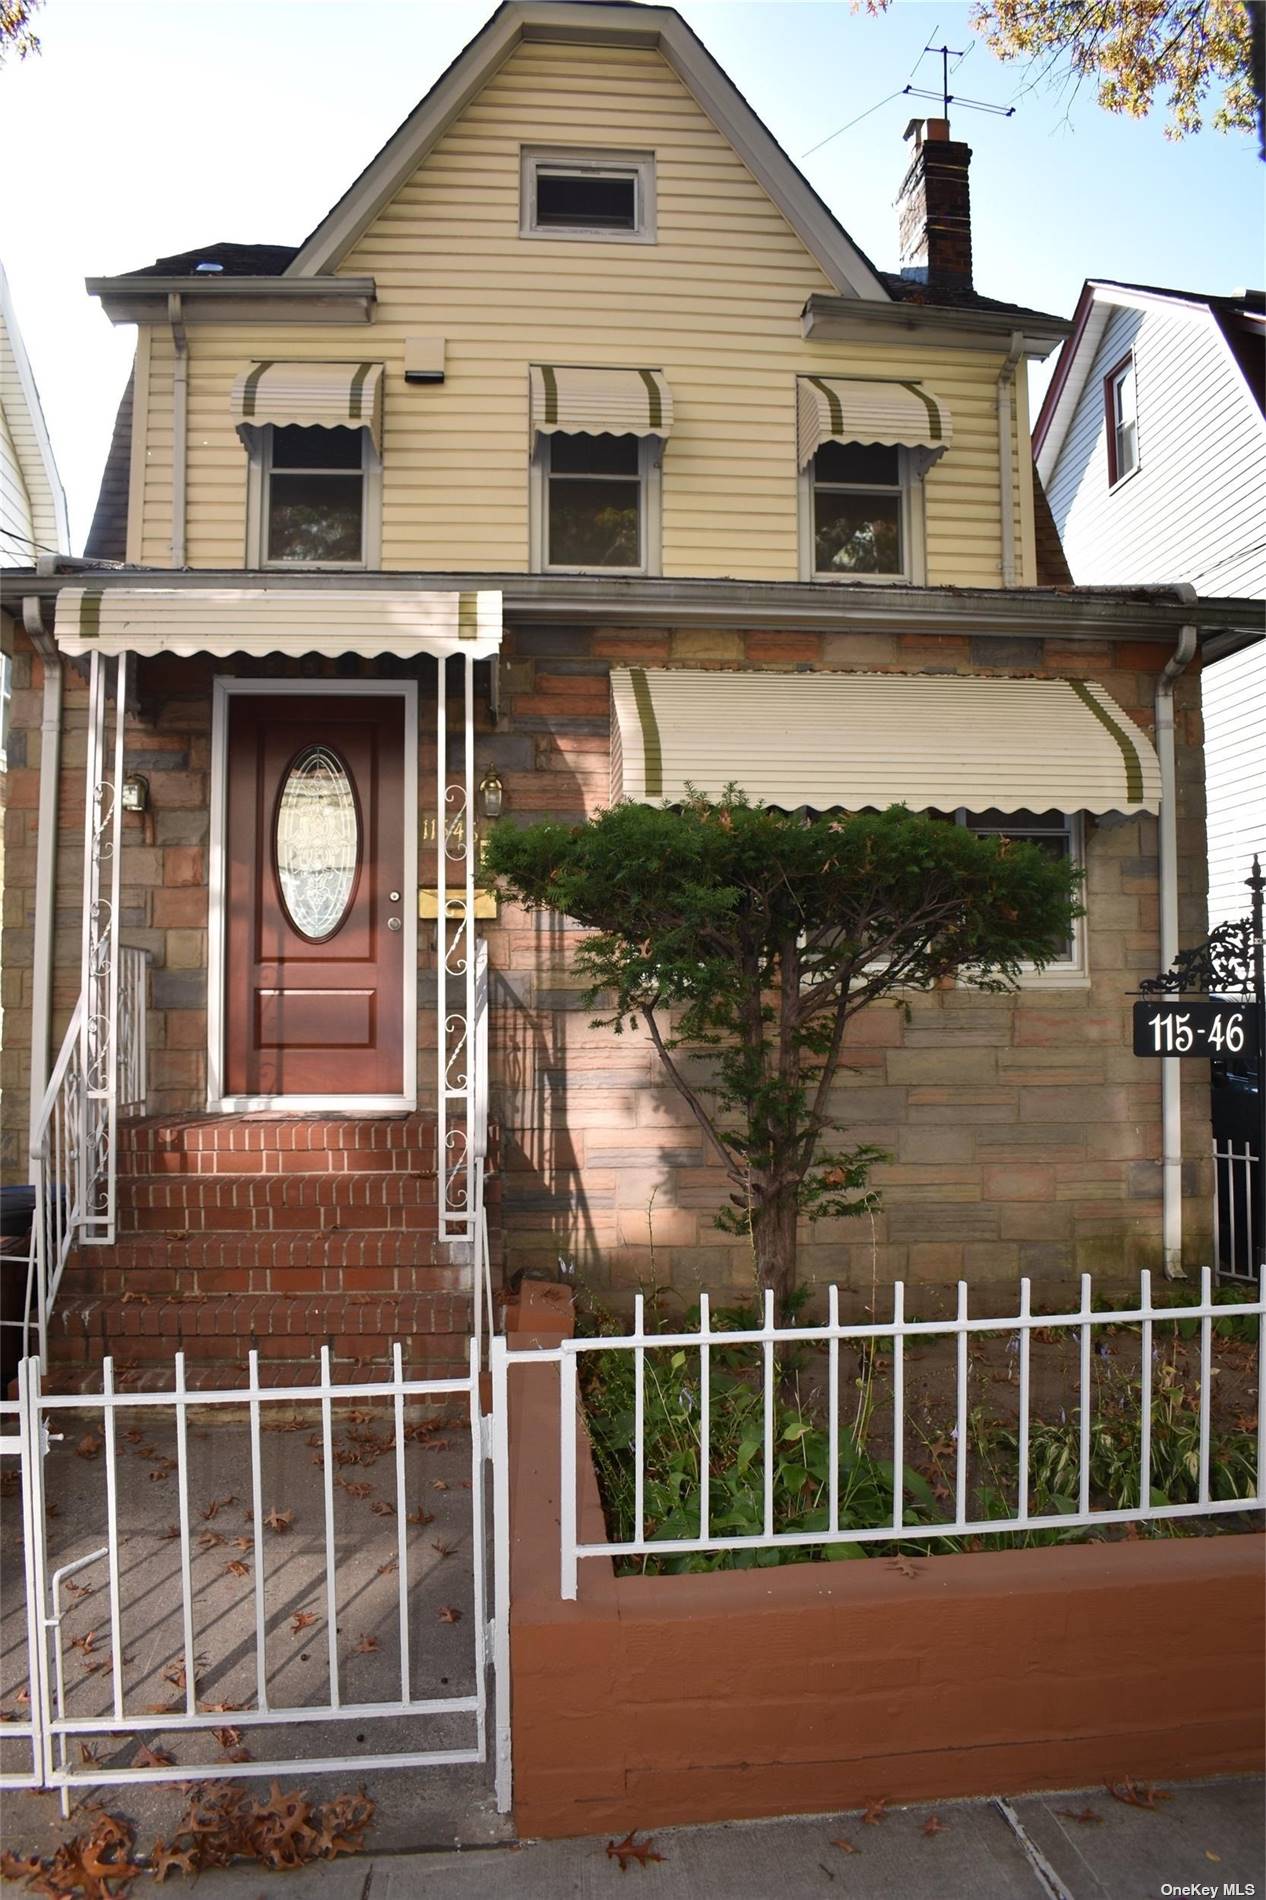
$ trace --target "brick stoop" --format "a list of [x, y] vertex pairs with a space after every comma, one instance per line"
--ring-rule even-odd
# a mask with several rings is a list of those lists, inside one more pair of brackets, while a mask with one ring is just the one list
[[437, 1242], [435, 1124], [431, 1115], [342, 1118], [277, 1114], [151, 1118], [119, 1126], [117, 1242], [109, 1248], [81, 1248], [68, 1265], [50, 1327], [51, 1376], [63, 1389], [91, 1385], [103, 1355], [113, 1356], [119, 1380], [145, 1390], [170, 1384], [172, 1354], [185, 1352], [190, 1386], [243, 1384], [247, 1350], [257, 1348], [265, 1384], [313, 1383], [320, 1347], [328, 1344], [339, 1377], [385, 1368], [396, 1339], [414, 1376], [466, 1370], [470, 1308], [464, 1272]]

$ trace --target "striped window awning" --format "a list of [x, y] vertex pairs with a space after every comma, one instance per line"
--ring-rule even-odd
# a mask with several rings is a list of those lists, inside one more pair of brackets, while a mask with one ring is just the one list
[[668, 437], [673, 423], [673, 401], [670, 387], [661, 371], [647, 369], [579, 368], [534, 365], [530, 367], [530, 415], [533, 438], [538, 433], [581, 433]]
[[799, 466], [805, 467], [825, 441], [922, 448], [939, 455], [951, 444], [952, 420], [948, 406], [921, 383], [812, 376], [797, 378], [797, 426]]
[[367, 429], [376, 448], [381, 446], [383, 364], [370, 362], [344, 362], [258, 361], [247, 366], [235, 379], [230, 397], [234, 425], [247, 441], [246, 431], [268, 425]]
[[499, 651], [502, 629], [502, 594], [496, 591], [471, 592], [345, 588], [328, 585], [321, 588], [67, 587], [58, 594], [55, 627], [58, 648], [66, 654], [211, 655], [223, 657], [236, 653], [337, 656], [350, 653], [370, 657], [382, 654], [489, 657]]
[[899, 803], [918, 810], [1048, 810], [1125, 813], [1160, 809], [1160, 769], [1150, 741], [1101, 686], [1081, 681], [840, 673], [712, 672], [682, 669], [613, 670], [612, 798], [668, 806], [684, 802], [690, 787], [716, 798], [733, 782], [758, 806], [856, 810]]

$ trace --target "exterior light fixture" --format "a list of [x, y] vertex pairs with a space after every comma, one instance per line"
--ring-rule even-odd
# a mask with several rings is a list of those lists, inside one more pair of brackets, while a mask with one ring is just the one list
[[494, 765], [489, 763], [480, 782], [479, 790], [483, 814], [489, 819], [496, 819], [502, 815], [504, 800], [504, 787]]
[[121, 806], [123, 810], [142, 814], [149, 808], [149, 787], [147, 778], [139, 773], [126, 775], [122, 782], [121, 793]]

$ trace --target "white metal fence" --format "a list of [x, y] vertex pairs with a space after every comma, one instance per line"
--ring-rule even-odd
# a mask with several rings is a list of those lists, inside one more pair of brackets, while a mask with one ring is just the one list
[[[891, 1319], [842, 1324], [836, 1287], [829, 1288], [826, 1322], [788, 1327], [775, 1324], [773, 1295], [766, 1293], [762, 1325], [745, 1331], [714, 1326], [705, 1294], [696, 1331], [646, 1331], [643, 1297], [636, 1298], [633, 1330], [627, 1334], [566, 1340], [558, 1347], [508, 1352], [504, 1339], [493, 1340], [494, 1397], [509, 1365], [556, 1362], [559, 1370], [561, 1595], [568, 1601], [577, 1597], [579, 1562], [588, 1558], [672, 1558], [689, 1554], [920, 1543], [1212, 1517], [1264, 1508], [1261, 1482], [1266, 1385], [1258, 1343], [1254, 1481], [1250, 1496], [1220, 1497], [1211, 1488], [1213, 1326], [1232, 1317], [1261, 1320], [1263, 1297], [1229, 1306], [1214, 1304], [1211, 1268], [1203, 1269], [1199, 1301], [1178, 1307], [1154, 1304], [1149, 1273], [1142, 1272], [1138, 1305], [1095, 1310], [1090, 1275], [1082, 1276], [1078, 1309], [1056, 1314], [1033, 1312], [1030, 1282], [1022, 1279], [1017, 1312], [999, 1317], [971, 1315], [966, 1283], [959, 1283], [954, 1317], [928, 1320], [906, 1318], [904, 1285], [895, 1284]], [[632, 1359], [633, 1411], [629, 1450], [633, 1482], [633, 1536], [593, 1542], [578, 1537], [578, 1368], [584, 1355], [627, 1354]], [[815, 1347], [826, 1353], [825, 1427], [827, 1438], [824, 1521], [819, 1529], [775, 1529], [775, 1431], [781, 1363], [789, 1353]], [[647, 1521], [646, 1399], [649, 1355], [682, 1354], [697, 1370], [695, 1410], [682, 1429], [694, 1445], [699, 1533], [686, 1537], [658, 1536]], [[760, 1435], [750, 1454], [762, 1474], [763, 1527], [755, 1534], [735, 1535], [713, 1520], [713, 1356], [745, 1351], [759, 1359]], [[884, 1342], [890, 1404], [891, 1514], [883, 1523], [854, 1524], [841, 1506], [841, 1474], [851, 1449], [841, 1417], [841, 1347]], [[1015, 1509], [1001, 1516], [973, 1511], [969, 1486], [969, 1343], [990, 1334], [1013, 1342], [1017, 1409]], [[953, 1469], [942, 1518], [909, 1507], [903, 1478], [908, 1447], [906, 1381], [908, 1348], [940, 1339], [954, 1342]], [[1137, 1329], [1137, 1503], [1107, 1507], [1092, 1496], [1093, 1363], [1096, 1337], [1121, 1328]], [[1062, 1395], [1067, 1416], [1076, 1418], [1076, 1508], [1056, 1512], [1033, 1510], [1030, 1442], [1034, 1429], [1032, 1342], [1035, 1333], [1075, 1337], [1078, 1355], [1073, 1390]], [[1153, 1483], [1154, 1336], [1158, 1328], [1179, 1326], [1193, 1332], [1199, 1389], [1193, 1500], [1157, 1501]]]
[[1214, 1142], [1214, 1232], [1219, 1277], [1240, 1282], [1255, 1282], [1258, 1275], [1259, 1223], [1266, 1215], [1262, 1205], [1263, 1190], [1258, 1156], [1247, 1141], [1240, 1145], [1229, 1140], [1223, 1147]]
[[[38, 1359], [22, 1362], [17, 1399], [0, 1404], [0, 1454], [17, 1458], [20, 1469], [22, 1584], [10, 1569], [4, 1650], [8, 1669], [21, 1645], [12, 1623], [24, 1593], [27, 1682], [19, 1691], [23, 1715], [0, 1728], [0, 1788], [49, 1787], [95, 1785], [477, 1763], [487, 1758], [487, 1671], [493, 1660], [485, 1584], [485, 1466], [493, 1448], [489, 1422], [480, 1415], [478, 1352], [472, 1340], [468, 1370], [459, 1377], [406, 1379], [398, 1343], [387, 1378], [336, 1383], [324, 1348], [315, 1385], [261, 1385], [258, 1353], [250, 1352], [246, 1387], [211, 1391], [187, 1388], [184, 1355], [176, 1354], [170, 1391], [121, 1390], [111, 1360], [104, 1360], [100, 1391], [67, 1395], [42, 1392]], [[441, 1634], [467, 1687], [463, 1693], [419, 1693], [438, 1666], [423, 1653], [435, 1620], [419, 1628], [420, 1570], [437, 1564], [410, 1526], [431, 1521], [425, 1506], [409, 1511], [419, 1474], [406, 1475], [406, 1446], [426, 1440], [425, 1410], [454, 1405], [470, 1435], [469, 1473], [451, 1489], [469, 1497], [469, 1569], [445, 1568], [445, 1589], [465, 1591], [465, 1607], [440, 1610], [440, 1622], [467, 1627]], [[387, 1460], [390, 1476], [373, 1505], [384, 1558], [368, 1585], [347, 1576], [365, 1538], [336, 1537], [336, 1487], [360, 1499], [374, 1487], [342, 1469], [347, 1453], [335, 1440], [336, 1420], [372, 1416], [387, 1425], [372, 1454]], [[296, 1407], [314, 1428], [291, 1464], [318, 1466], [304, 1553], [264, 1476], [264, 1432], [294, 1432]], [[50, 1440], [81, 1433], [76, 1450], [90, 1460], [97, 1507], [78, 1506], [50, 1556], [47, 1460]], [[292, 1615], [295, 1564], [302, 1570], [300, 1629], [314, 1625], [312, 1666], [325, 1693], [277, 1695], [277, 1640]], [[203, 1502], [190, 1472], [196, 1455], [210, 1457], [216, 1439], [233, 1422], [243, 1437], [232, 1474], [243, 1495]], [[208, 1761], [206, 1737], [229, 1729], [273, 1748], [271, 1754]], [[98, 1673], [96, 1706], [84, 1707], [82, 1678], [68, 1682], [67, 1661], [76, 1648]], [[377, 1634], [354, 1647], [349, 1629], [351, 1601], [368, 1618], [367, 1589], [378, 1606]], [[67, 1641], [66, 1613], [93, 1591], [92, 1631]], [[386, 1732], [381, 1747], [339, 1748], [339, 1736], [377, 1724]], [[376, 1694], [348, 1694], [353, 1654], [359, 1684], [371, 1668]], [[115, 1756], [133, 1742], [139, 1754], [129, 1763], [102, 1764], [98, 1747]], [[140, 1479], [129, 1453], [150, 1459], [142, 1469], [165, 1484], [161, 1493]], [[417, 1746], [418, 1718], [427, 1718], [439, 1742]], [[236, 1580], [232, 1603], [214, 1590], [226, 1569]], [[166, 1455], [135, 1445], [156, 1435], [162, 1421]], [[283, 1651], [280, 1680], [294, 1685], [294, 1657]], [[245, 1503], [230, 1541], [227, 1506]], [[10, 1528], [4, 1555], [12, 1566], [19, 1541]], [[152, 1514], [137, 1529], [137, 1492]], [[303, 1732], [313, 1737], [312, 1753], [295, 1744]], [[152, 1512], [172, 1520], [156, 1534]], [[221, 1700], [227, 1669], [234, 1700]], [[14, 1744], [25, 1747], [27, 1760], [15, 1765]], [[145, 1703], [158, 1689], [172, 1700]]]

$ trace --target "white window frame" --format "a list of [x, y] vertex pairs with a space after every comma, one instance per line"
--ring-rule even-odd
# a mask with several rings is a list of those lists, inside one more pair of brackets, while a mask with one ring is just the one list
[[[1132, 352], [1110, 372], [1107, 379], [1109, 406], [1108, 425], [1112, 432], [1112, 468], [1115, 472], [1109, 486], [1111, 491], [1137, 473], [1140, 463], [1138, 437], [1138, 398], [1136, 361]], [[1128, 467], [1123, 466], [1122, 445], [1128, 439], [1132, 458]], [[1127, 415], [1123, 397], [1127, 389], [1129, 393], [1129, 411]]]
[[900, 526], [904, 559], [900, 573], [818, 572], [815, 566], [815, 457], [799, 470], [798, 491], [799, 579], [829, 585], [865, 583], [873, 585], [926, 584], [926, 518], [925, 477], [930, 464], [927, 452], [898, 446], [899, 484], [827, 483], [822, 485], [834, 492], [886, 494], [899, 493], [901, 502]]
[[[269, 559], [267, 555], [274, 427], [271, 423], [251, 431], [248, 466], [246, 566], [276, 572], [359, 571], [381, 567], [382, 487], [382, 461], [368, 429], [358, 430], [361, 441], [363, 494], [362, 509], [362, 555], [352, 562], [313, 562], [290, 559]], [[320, 474], [355, 472], [325, 469], [311, 471]], [[303, 470], [285, 469], [279, 473], [303, 473]]]
[[[559, 147], [522, 146], [519, 235], [524, 238], [568, 241], [654, 244], [657, 240], [655, 157], [653, 152]], [[604, 226], [563, 228], [537, 225], [536, 178], [541, 170], [577, 176], [633, 177], [635, 196], [635, 223], [632, 230], [617, 230]]]
[[[1074, 918], [1071, 929], [1071, 955], [1053, 959], [1041, 970], [1031, 963], [1021, 964], [1021, 983], [1024, 988], [1089, 988], [1087, 916]], [[978, 815], [959, 807], [955, 813], [956, 822], [980, 836], [1008, 836], [1020, 839], [1055, 835], [1053, 828], [1001, 825], [985, 827], [973, 822]], [[1074, 869], [1085, 874], [1085, 815], [1081, 812], [1065, 812], [1063, 831], [1069, 842], [1068, 860]]]
[[[638, 436], [638, 479], [640, 486], [640, 563], [631, 567], [602, 566], [582, 567], [553, 564], [548, 561], [548, 489], [550, 478], [550, 447], [556, 432], [536, 433], [530, 464], [530, 541], [531, 571], [537, 573], [581, 573], [601, 575], [658, 576], [662, 571], [662, 437]], [[628, 481], [630, 476], [576, 478], [597, 480]]]
[[11, 711], [13, 664], [11, 657], [5, 653], [0, 653], [0, 771], [7, 771], [7, 748]]

